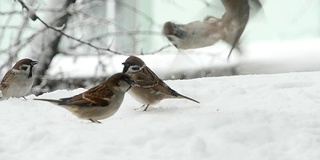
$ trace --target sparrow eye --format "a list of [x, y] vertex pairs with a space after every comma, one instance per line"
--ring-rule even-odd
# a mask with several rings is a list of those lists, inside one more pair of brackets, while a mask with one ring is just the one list
[[138, 66], [134, 66], [130, 69], [137, 71], [141, 68]]
[[21, 65], [20, 70], [27, 70], [29, 68], [26, 66], [22, 66]]

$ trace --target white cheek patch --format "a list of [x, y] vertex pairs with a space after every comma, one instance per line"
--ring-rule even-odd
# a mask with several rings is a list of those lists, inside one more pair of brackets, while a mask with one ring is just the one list
[[[135, 66], [130, 66], [128, 70], [129, 73], [137, 72], [142, 70], [145, 66], [144, 64], [142, 67], [137, 66], [139, 65], [133, 65]], [[132, 69], [134, 68], [140, 68], [138, 69]]]
[[140, 71], [146, 67], [145, 63], [142, 67], [140, 67], [139, 71]]
[[132, 72], [137, 72], [139, 70], [132, 69], [136, 66], [131, 66], [130, 68], [129, 66], [129, 71]]
[[24, 65], [20, 66], [20, 71], [27, 71], [28, 72], [29, 71], [31, 66], [29, 65]]

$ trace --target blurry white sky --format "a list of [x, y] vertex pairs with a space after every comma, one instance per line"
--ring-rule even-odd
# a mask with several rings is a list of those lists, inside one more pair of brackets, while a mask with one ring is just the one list
[[[309, 0], [305, 1], [299, 0], [261, 0], [264, 9], [252, 16], [241, 40], [245, 44], [246, 44], [258, 41], [281, 40], [289, 40], [315, 38], [320, 37], [320, 0]], [[161, 32], [162, 26], [166, 21], [171, 21], [183, 24], [198, 20], [203, 20], [204, 17], [208, 15], [213, 15], [220, 18], [224, 11], [224, 9], [220, 0], [140, 0], [136, 0], [137, 8], [146, 14], [147, 14], [159, 25], [152, 28], [154, 31]], [[137, 48], [138, 51], [142, 50], [155, 50], [169, 44], [168, 40], [162, 36], [145, 36], [148, 37], [140, 40], [141, 44]], [[0, 11], [18, 10], [22, 8], [19, 3], [12, 0], [3, 0], [0, 6]], [[132, 26], [135, 29], [149, 29], [150, 23], [146, 22], [144, 18], [139, 15], [136, 15], [136, 24]], [[11, 32], [4, 35], [7, 36], [6, 40], [0, 43], [1, 46], [10, 44], [13, 40], [15, 36]], [[50, 4], [48, 0], [37, 1], [35, 8], [46, 8]], [[21, 24], [21, 16], [16, 16], [10, 20], [10, 25]], [[131, 17], [127, 16], [122, 16], [129, 20], [122, 20], [125, 25], [132, 22]], [[2, 26], [7, 24], [6, 19], [0, 19], [0, 25]], [[44, 27], [37, 22], [30, 22], [36, 26]], [[108, 0], [108, 2], [113, 2], [116, 0]], [[123, 0], [123, 2], [129, 2], [128, 0]], [[204, 2], [210, 4], [208, 7]], [[173, 46], [172, 50], [176, 51]], [[135, 14], [131, 12], [130, 14]]]
[[[242, 41], [247, 42], [273, 40], [288, 40], [306, 38], [311, 38], [320, 37], [320, 0], [309, 0], [305, 1], [301, 0], [260, 0], [263, 5], [263, 10], [252, 16], [246, 29]], [[197, 20], [202, 20], [207, 15], [213, 15], [219, 17], [223, 14], [224, 10], [220, 0], [206, 0], [212, 5], [206, 6], [203, 0], [156, 0], [153, 2], [154, 6], [152, 15], [161, 25], [167, 21], [171, 21], [184, 24]], [[253, 12], [256, 10], [250, 10]]]
[[[260, 0], [263, 4], [263, 12], [260, 12], [251, 17], [252, 18], [245, 32], [246, 36], [245, 41], [276, 39], [294, 39], [314, 37], [320, 37], [320, 0], [310, 0], [306, 1], [298, 0]], [[220, 0], [152, 0], [154, 1], [146, 0], [136, 0], [137, 6], [142, 11], [149, 15], [160, 25], [153, 30], [161, 31], [161, 25], [168, 21], [185, 24], [197, 20], [202, 20], [207, 15], [213, 15], [219, 17], [223, 14], [224, 10]], [[21, 9], [20, 4], [11, 0], [4, 0], [0, 6], [0, 11], [8, 11], [15, 7], [15, 9]], [[145, 23], [138, 19], [144, 19], [137, 14], [137, 27], [143, 27]], [[39, 6], [34, 6], [40, 8], [47, 7], [48, 3], [44, 0], [38, 2]], [[154, 43], [162, 43], [167, 42], [166, 38], [161, 38]], [[11, 23], [18, 23], [21, 19], [15, 16], [15, 20], [11, 21]], [[1, 18], [0, 25], [3, 25], [7, 22]], [[207, 2], [211, 5], [207, 6], [204, 2]]]
[[[320, 38], [320, 0], [309, 0], [305, 1], [299, 0], [261, 0], [264, 9], [253, 15], [249, 21], [248, 25], [241, 40], [246, 45], [253, 43], [264, 41], [273, 41], [276, 43], [279, 41], [293, 40], [299, 42], [300, 39], [307, 39]], [[152, 28], [155, 32], [161, 32], [162, 26], [166, 21], [171, 21], [183, 24], [197, 20], [201, 20], [208, 15], [219, 17], [225, 12], [220, 0], [206, 0], [211, 3], [207, 7], [204, 0], [135, 0], [139, 10], [153, 18], [157, 25]], [[142, 43], [136, 49], [140, 51], [142, 49], [147, 52], [148, 49], [153, 51], [169, 44], [168, 40], [162, 36], [145, 36], [146, 38], [141, 40]], [[0, 6], [0, 12], [15, 10], [17, 11], [21, 10], [20, 4], [12, 0], [3, 0]], [[10, 21], [2, 18], [0, 13], [0, 25], [3, 26], [10, 24], [10, 26], [18, 25], [22, 25], [22, 16], [18, 15], [11, 17]], [[150, 23], [145, 20], [141, 15], [136, 15], [136, 22], [132, 25], [134, 29], [149, 29]], [[5, 38], [0, 43], [0, 48], [6, 48], [13, 43], [16, 33], [11, 31], [4, 34]], [[35, 8], [45, 8], [52, 7], [49, 3], [57, 3], [64, 0], [36, 0], [37, 4]], [[132, 20], [128, 14], [135, 15], [132, 11], [125, 15], [119, 15], [124, 24], [130, 24]], [[38, 22], [29, 21], [32, 26], [31, 30], [44, 27]], [[21, 51], [20, 58], [31, 53], [28, 47]], [[0, 64], [3, 64], [6, 59], [4, 54], [0, 54]], [[39, 14], [40, 17], [47, 21], [52, 17]], [[169, 49], [163, 52], [178, 52], [173, 46]], [[83, 34], [83, 30], [75, 30], [78, 34]], [[271, 47], [269, 43], [265, 43], [265, 48]], [[303, 56], [306, 54], [304, 51], [298, 53]], [[0, 70], [0, 75], [4, 75], [4, 70]], [[113, 2], [116, 0], [108, 0], [108, 2]], [[72, 42], [71, 38], [65, 40]], [[228, 47], [223, 46], [228, 52]], [[309, 56], [312, 60], [313, 53]], [[123, 2], [129, 2], [129, 0], [123, 0]], [[306, 43], [300, 43], [307, 47]], [[121, 44], [126, 41], [120, 41]], [[259, 49], [254, 50], [259, 52]], [[276, 56], [279, 54], [272, 54]], [[317, 66], [313, 68], [319, 68]]]

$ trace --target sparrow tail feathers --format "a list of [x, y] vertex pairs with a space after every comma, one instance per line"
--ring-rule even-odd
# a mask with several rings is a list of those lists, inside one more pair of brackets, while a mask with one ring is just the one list
[[33, 100], [44, 101], [50, 102], [56, 104], [62, 103], [61, 102], [61, 100], [45, 99], [35, 99]]
[[200, 102], [196, 100], [186, 96], [180, 94], [179, 93], [177, 97], [187, 99], [196, 103], [200, 103]]

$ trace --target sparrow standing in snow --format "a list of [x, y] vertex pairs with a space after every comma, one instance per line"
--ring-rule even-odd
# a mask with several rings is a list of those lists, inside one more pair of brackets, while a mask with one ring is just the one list
[[30, 59], [20, 59], [13, 67], [13, 68], [8, 71], [3, 78], [0, 84], [0, 89], [2, 92], [2, 96], [5, 98], [14, 97], [18, 98], [21, 97], [25, 98], [24, 96], [30, 91], [34, 81], [34, 77], [32, 73], [33, 68], [37, 63], [37, 61], [34, 61]]
[[90, 89], [83, 93], [67, 98], [62, 98], [58, 100], [46, 99], [34, 99], [36, 100], [47, 101], [55, 104], [60, 105], [71, 112], [79, 118], [89, 120], [94, 123], [102, 123], [97, 120], [105, 119], [115, 114], [119, 108], [124, 98], [125, 93], [130, 89], [132, 85], [136, 85], [134, 81], [129, 75], [121, 73], [117, 73], [110, 77], [108, 80], [101, 84]]
[[129, 94], [133, 96], [136, 100], [143, 104], [142, 108], [143, 107], [145, 106], [144, 112], [148, 109], [149, 105], [157, 103], [162, 100], [164, 99], [173, 98], [182, 98], [190, 100], [194, 102], [199, 103], [198, 101], [188, 97], [180, 94], [174, 90], [172, 89], [157, 76], [151, 69], [147, 67], [143, 61], [139, 58], [134, 56], [129, 56], [123, 64], [124, 65], [123, 72], [129, 74], [135, 81], [138, 85], [133, 87], [129, 90]]

